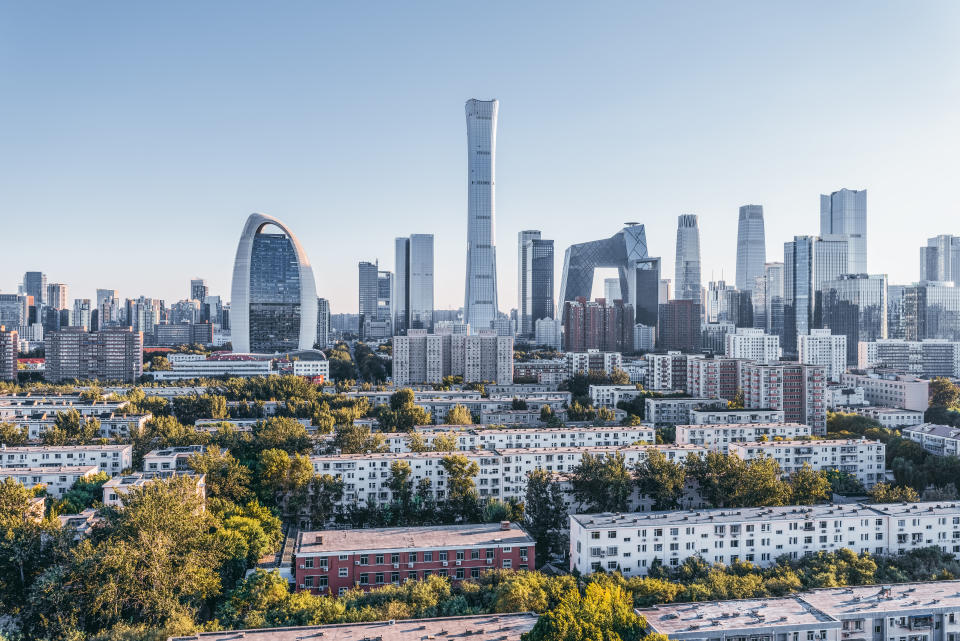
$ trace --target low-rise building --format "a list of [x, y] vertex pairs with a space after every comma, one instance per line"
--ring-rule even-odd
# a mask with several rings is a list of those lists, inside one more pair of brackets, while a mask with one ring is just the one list
[[924, 423], [924, 412], [913, 410], [894, 408], [864, 406], [862, 407], [854, 407], [844, 408], [843, 411], [860, 415], [870, 418], [878, 422], [882, 427], [890, 429], [896, 429], [918, 425]]
[[132, 467], [133, 453], [133, 445], [106, 444], [102, 445], [24, 446], [0, 446], [0, 468], [55, 468], [65, 466], [96, 466], [98, 470], [114, 476]]
[[744, 460], [762, 457], [773, 459], [777, 462], [784, 476], [788, 477], [802, 469], [806, 464], [815, 471], [838, 470], [856, 477], [867, 490], [885, 479], [885, 445], [881, 442], [862, 439], [847, 439], [843, 440], [770, 441], [762, 442], [730, 443], [727, 452]]
[[308, 590], [316, 594], [341, 595], [354, 587], [367, 590], [388, 585], [397, 585], [408, 580], [424, 579], [431, 575], [447, 577], [453, 582], [479, 578], [481, 573], [493, 569], [508, 569], [523, 570], [535, 567], [535, 541], [518, 525], [508, 522], [488, 524], [315, 531], [301, 532], [297, 535], [293, 557], [295, 585], [297, 590]]
[[521, 641], [521, 636], [533, 629], [539, 617], [535, 613], [518, 613], [420, 619], [400, 619], [378, 622], [240, 630], [198, 633], [186, 636], [173, 637], [168, 641], [235, 641], [242, 639], [249, 641], [302, 641], [306, 639], [341, 641], [372, 641], [376, 640], [403, 641], [422, 641], [426, 639], [449, 639], [469, 637], [471, 641]]
[[594, 348], [585, 352], [566, 352], [567, 376], [584, 375], [592, 371], [602, 372], [608, 375], [612, 374], [615, 370], [622, 369], [622, 352], [602, 352]]
[[918, 443], [927, 451], [938, 456], [960, 456], [960, 428], [951, 426], [928, 423], [923, 423], [917, 426], [907, 427], [902, 430], [902, 436]]
[[803, 424], [777, 422], [779, 423], [753, 424], [711, 424], [677, 425], [675, 435], [675, 443], [703, 446], [710, 450], [728, 453], [729, 446], [734, 443], [744, 443], [758, 441], [765, 438], [771, 441], [775, 439], [788, 440], [811, 436], [811, 427]]
[[725, 399], [707, 398], [649, 398], [645, 399], [645, 420], [649, 423], [661, 425], [691, 424], [691, 411], [698, 409], [707, 409], [728, 408], [728, 403]]
[[846, 373], [841, 375], [841, 384], [845, 386], [863, 388], [865, 401], [871, 405], [907, 409], [924, 412], [929, 406], [928, 398], [929, 388], [929, 381], [919, 379], [909, 375], [865, 375]]
[[191, 445], [189, 446], [178, 446], [153, 450], [144, 455], [143, 468], [144, 472], [157, 473], [162, 476], [170, 476], [190, 471], [189, 460], [192, 455], [203, 453], [206, 448], [202, 445]]
[[740, 409], [718, 408], [710, 408], [706, 409], [694, 409], [689, 412], [691, 425], [751, 424], [772, 424], [784, 422], [784, 414], [783, 410], [761, 409]]
[[945, 552], [960, 553], [960, 502], [928, 502], [900, 504], [840, 504], [623, 513], [570, 515], [570, 569], [586, 574], [598, 570], [620, 570], [626, 577], [646, 575], [655, 559], [669, 567], [680, 566], [687, 558], [698, 557], [709, 563], [729, 564], [739, 560], [748, 561], [762, 567], [773, 565], [780, 556], [795, 559], [820, 552], [834, 552], [843, 548], [875, 555], [893, 555], [935, 545]]
[[[139, 472], [131, 474], [112, 478], [103, 485], [103, 502], [105, 506], [118, 506], [122, 505], [121, 497], [134, 488], [140, 487], [159, 479], [167, 478], [172, 475], [159, 472]], [[197, 495], [205, 499], [205, 474], [177, 474], [193, 478], [196, 482]]]
[[57, 516], [63, 530], [70, 530], [74, 532], [74, 540], [79, 540], [88, 536], [95, 526], [101, 522], [102, 518], [98, 516], [96, 508], [87, 508], [78, 514], [66, 514]]
[[[655, 429], [647, 426], [614, 427], [546, 428], [504, 429], [479, 426], [436, 426], [441, 429], [416, 429], [417, 432], [430, 447], [437, 436], [456, 437], [459, 451], [469, 451], [511, 449], [626, 446], [642, 443], [654, 444], [655, 440]], [[410, 452], [409, 443], [410, 433], [381, 433], [391, 452], [398, 453]]]
[[98, 466], [92, 465], [65, 465], [58, 467], [8, 468], [0, 468], [0, 481], [10, 478], [29, 488], [39, 485], [45, 486], [48, 495], [60, 499], [73, 485], [76, 481], [82, 478], [88, 478], [98, 473]]
[[600, 407], [615, 408], [620, 401], [630, 401], [645, 394], [644, 390], [638, 389], [636, 385], [589, 385], [589, 392], [591, 403], [595, 407]]
[[827, 385], [824, 396], [827, 409], [831, 411], [852, 406], [865, 406], [867, 403], [864, 397], [864, 391], [862, 387], [854, 387], [838, 385]]
[[[110, 439], [128, 437], [133, 429], [142, 428], [151, 417], [151, 414], [122, 414], [105, 413], [98, 415], [87, 415], [83, 417], [88, 420], [97, 419], [100, 423], [100, 437]], [[56, 424], [56, 413], [37, 413], [16, 418], [12, 418], [8, 421], [19, 427], [27, 429], [28, 439], [32, 441], [41, 440], [45, 432]]]

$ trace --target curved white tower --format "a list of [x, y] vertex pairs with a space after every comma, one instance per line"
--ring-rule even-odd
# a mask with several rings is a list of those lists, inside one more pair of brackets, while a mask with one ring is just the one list
[[697, 215], [679, 215], [678, 220], [675, 265], [675, 298], [681, 300], [693, 300], [702, 304], [700, 250], [700, 242]]
[[[233, 275], [230, 318], [233, 349], [239, 353], [270, 353], [312, 348], [316, 340], [317, 322], [317, 297], [313, 271], [306, 253], [297, 239], [283, 222], [268, 215], [252, 213], [243, 228], [236, 255]], [[274, 226], [283, 233], [263, 233], [264, 227]]]
[[498, 100], [484, 101], [472, 99], [467, 101], [465, 106], [468, 143], [468, 243], [464, 311], [465, 321], [474, 330], [489, 329], [498, 312], [495, 237], [495, 161]]

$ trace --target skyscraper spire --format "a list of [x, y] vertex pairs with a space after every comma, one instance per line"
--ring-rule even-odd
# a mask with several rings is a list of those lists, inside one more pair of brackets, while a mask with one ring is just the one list
[[465, 104], [468, 145], [468, 239], [464, 311], [465, 321], [474, 330], [489, 329], [498, 312], [495, 237], [495, 163], [498, 104], [497, 100], [485, 101], [470, 99]]

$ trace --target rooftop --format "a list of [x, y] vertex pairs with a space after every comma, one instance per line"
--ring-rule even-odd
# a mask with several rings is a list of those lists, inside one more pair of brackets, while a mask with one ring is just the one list
[[956, 438], [960, 437], [960, 428], [944, 425], [928, 423], [924, 423], [919, 425], [901, 428], [903, 433], [912, 432], [950, 438]]
[[862, 616], [872, 612], [880, 612], [891, 615], [900, 612], [907, 612], [921, 609], [942, 611], [952, 611], [960, 609], [960, 581], [939, 581], [935, 582], [908, 583], [813, 590], [800, 595], [803, 600], [830, 616], [843, 619], [846, 615], [855, 614]]
[[818, 625], [822, 628], [838, 628], [841, 624], [796, 596], [780, 598], [702, 602], [666, 605], [636, 611], [647, 619], [648, 624], [655, 630], [672, 638], [681, 633], [695, 633], [700, 637], [712, 632], [729, 634], [735, 631], [762, 628], [767, 630], [776, 625], [789, 626]]
[[731, 443], [730, 446], [740, 448], [748, 447], [759, 448], [784, 447], [835, 446], [868, 445], [880, 445], [879, 441], [858, 438], [856, 439], [822, 439], [800, 440], [775, 440], [763, 441], [741, 442]]
[[100, 469], [95, 465], [82, 465], [78, 466], [61, 466], [39, 467], [13, 468], [0, 468], [0, 476], [4, 477], [28, 474], [36, 474], [40, 475], [47, 474], [95, 474]]
[[531, 546], [536, 542], [518, 525], [510, 522], [509, 529], [504, 530], [499, 523], [487, 524], [470, 524], [450, 526], [434, 526], [364, 529], [310, 531], [298, 533], [295, 550], [296, 555], [321, 555], [338, 552], [365, 550], [398, 550], [432, 548], [449, 549], [488, 545], [496, 543]]
[[[727, 430], [769, 428], [803, 428], [810, 430], [810, 426], [798, 423], [782, 422], [770, 422], [768, 423], [731, 423], [709, 424], [699, 424], [677, 425], [676, 428], [703, 429], [722, 429]], [[709, 413], [713, 410], [704, 410], [703, 413]], [[759, 410], [763, 412], [769, 410]]]
[[445, 638], [468, 637], [473, 641], [519, 641], [522, 634], [532, 629], [538, 618], [536, 614], [527, 612], [506, 614], [403, 620], [380, 622], [246, 630], [242, 631], [204, 632], [195, 635], [180, 637], [171, 637], [169, 641], [270, 641], [296, 641], [313, 639], [325, 641], [418, 641], [431, 638]]

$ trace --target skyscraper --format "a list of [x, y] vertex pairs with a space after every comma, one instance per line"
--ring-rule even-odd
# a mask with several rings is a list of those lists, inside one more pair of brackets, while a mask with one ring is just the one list
[[887, 275], [845, 274], [835, 279], [823, 282], [822, 303], [822, 326], [831, 329], [834, 335], [846, 335], [846, 361], [848, 365], [856, 365], [858, 360], [858, 346], [860, 342], [871, 342], [887, 338]]
[[960, 237], [949, 235], [940, 235], [928, 239], [927, 246], [920, 248], [920, 281], [949, 281], [960, 284]]
[[359, 313], [358, 328], [362, 339], [365, 322], [376, 319], [377, 309], [378, 281], [377, 277], [379, 264], [366, 261], [362, 261], [358, 264], [359, 288]]
[[330, 343], [330, 314], [329, 301], [324, 298], [318, 298], [317, 305], [318, 312], [317, 317], [317, 336], [316, 341], [320, 348], [326, 348]]
[[523, 230], [518, 233], [518, 301], [517, 310], [519, 318], [519, 333], [525, 336], [529, 335], [532, 322], [527, 318], [529, 314], [525, 308], [527, 296], [527, 277], [526, 254], [526, 245], [528, 241], [541, 238], [541, 232], [538, 230]]
[[691, 300], [697, 303], [702, 303], [699, 229], [697, 215], [679, 215], [678, 220], [675, 266], [675, 300]]
[[118, 291], [114, 289], [96, 289], [96, 305], [98, 309], [103, 305], [104, 301], [111, 299], [118, 299]]
[[[250, 215], [244, 226], [238, 246], [233, 275], [230, 318], [232, 340], [234, 351], [268, 353], [301, 349], [312, 349], [316, 339], [317, 315], [317, 297], [313, 271], [306, 253], [298, 240], [284, 223], [271, 216], [255, 213]], [[271, 225], [283, 233], [263, 233], [263, 229]]]
[[192, 279], [190, 283], [190, 293], [191, 291], [190, 299], [200, 301], [202, 304], [209, 292], [208, 288], [204, 279], [198, 279]]
[[827, 195], [820, 195], [820, 236], [833, 235], [842, 235], [848, 238], [848, 267], [842, 273], [867, 274], [867, 190], [854, 190], [842, 189]]
[[622, 299], [622, 295], [621, 291], [619, 278], [606, 278], [604, 281], [604, 298], [608, 300], [613, 300]]
[[819, 327], [821, 323], [821, 312], [818, 302], [818, 297], [825, 282], [839, 278], [848, 262], [848, 239], [837, 234], [825, 237], [797, 236], [793, 240], [784, 244], [784, 330], [782, 343], [785, 355], [797, 355], [797, 336], [808, 334], [811, 328]]
[[45, 300], [47, 306], [55, 310], [67, 309], [68, 289], [66, 284], [56, 283], [51, 283], [47, 285], [47, 290]]
[[24, 273], [24, 293], [29, 296], [33, 296], [34, 302], [33, 304], [39, 306], [45, 303], [45, 299], [47, 284], [47, 278], [45, 273], [33, 271]]
[[475, 331], [489, 328], [498, 314], [495, 239], [495, 164], [498, 105], [497, 100], [485, 101], [470, 99], [465, 104], [468, 146], [468, 242], [465, 291], [464, 319]]
[[524, 336], [530, 337], [534, 335], [537, 320], [554, 317], [554, 241], [542, 239], [539, 231], [520, 232], [519, 265], [519, 304], [518, 311], [520, 324], [519, 331]]
[[741, 291], [753, 290], [756, 278], [764, 275], [764, 267], [766, 259], [763, 209], [762, 205], [746, 205], [739, 208], [736, 274], [736, 288]]
[[432, 234], [414, 234], [407, 238], [395, 238], [395, 265], [393, 303], [393, 333], [400, 336], [411, 328], [431, 330], [433, 322], [434, 292], [434, 238]]

